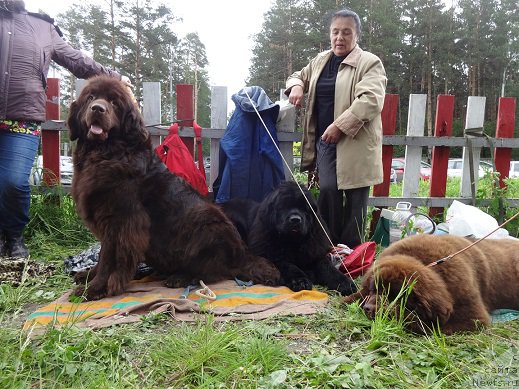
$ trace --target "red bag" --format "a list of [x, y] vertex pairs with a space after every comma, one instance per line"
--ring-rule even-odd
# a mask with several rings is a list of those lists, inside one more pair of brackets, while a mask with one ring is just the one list
[[173, 174], [181, 177], [191, 185], [196, 190], [204, 196], [208, 195], [208, 190], [203, 163], [201, 138], [201, 127], [193, 121], [193, 127], [195, 131], [196, 139], [198, 145], [199, 165], [198, 169], [192, 155], [178, 134], [178, 123], [175, 123], [170, 126], [168, 135], [160, 145], [155, 148], [155, 152]]
[[[340, 271], [345, 274], [349, 274], [353, 278], [354, 278], [365, 273], [374, 261], [376, 253], [376, 242], [369, 241], [356, 246], [353, 250], [342, 247], [334, 247], [329, 255]], [[351, 250], [349, 254], [347, 252]]]

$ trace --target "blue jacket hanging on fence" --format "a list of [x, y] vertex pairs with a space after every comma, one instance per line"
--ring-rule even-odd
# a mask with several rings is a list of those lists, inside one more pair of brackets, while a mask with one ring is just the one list
[[[247, 198], [260, 201], [285, 178], [282, 159], [275, 145], [279, 146], [277, 138], [276, 123], [280, 107], [272, 102], [261, 87], [255, 86], [244, 88], [231, 97], [236, 106], [220, 143], [219, 168], [219, 175], [213, 186], [216, 203], [223, 203], [233, 198]], [[255, 111], [255, 106], [271, 135], [272, 139]]]

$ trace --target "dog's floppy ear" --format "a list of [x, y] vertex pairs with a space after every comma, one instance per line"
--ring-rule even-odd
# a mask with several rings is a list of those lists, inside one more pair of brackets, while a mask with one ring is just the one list
[[80, 136], [80, 131], [81, 133], [80, 127], [81, 125], [79, 120], [80, 108], [79, 104], [75, 101], [71, 103], [67, 120], [67, 125], [69, 129], [69, 137], [71, 141], [77, 140]]
[[128, 97], [125, 105], [125, 111], [123, 114], [123, 119], [121, 123], [121, 129], [124, 133], [130, 143], [142, 143], [151, 142], [149, 133], [145, 128], [142, 116], [137, 107]]
[[407, 303], [407, 308], [414, 311], [426, 324], [440, 324], [440, 326], [446, 323], [452, 314], [454, 307], [454, 302], [445, 282], [439, 276], [439, 275], [429, 268], [424, 268], [420, 273], [409, 297]]

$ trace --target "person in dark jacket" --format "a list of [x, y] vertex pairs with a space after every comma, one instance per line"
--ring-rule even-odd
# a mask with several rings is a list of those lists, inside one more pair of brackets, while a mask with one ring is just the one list
[[106, 74], [118, 79], [122, 78], [120, 74], [104, 67], [71, 46], [64, 40], [48, 15], [28, 13], [25, 9], [24, 1], [0, 0], [0, 257], [28, 257], [29, 253], [24, 243], [23, 232], [29, 219], [30, 195], [29, 176], [38, 149], [42, 122], [45, 121], [46, 85], [47, 76], [51, 60], [72, 72], [76, 77], [87, 78], [101, 74]]

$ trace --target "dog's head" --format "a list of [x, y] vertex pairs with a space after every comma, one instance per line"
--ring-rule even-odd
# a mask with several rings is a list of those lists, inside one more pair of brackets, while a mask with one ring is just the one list
[[122, 139], [129, 144], [149, 141], [149, 135], [144, 126], [142, 116], [129, 90], [123, 82], [107, 76], [97, 76], [89, 80], [84, 87], [79, 96], [71, 105], [67, 122], [69, 128], [71, 140], [102, 142], [118, 139]]
[[291, 181], [281, 182], [275, 190], [268, 195], [262, 203], [263, 210], [261, 210], [262, 215], [267, 219], [266, 224], [274, 230], [279, 235], [291, 240], [305, 239], [313, 230], [315, 224], [316, 224], [314, 212], [318, 213], [316, 200], [307, 189]]
[[[410, 330], [417, 332], [423, 332], [423, 325], [428, 326], [442, 325], [448, 320], [453, 310], [454, 302], [446, 284], [438, 273], [413, 257], [405, 255], [394, 255], [379, 259], [365, 275], [363, 281], [361, 290], [356, 297], [362, 299], [361, 306], [368, 317], [373, 319], [378, 311], [382, 309], [390, 309], [396, 315], [404, 314], [407, 319], [407, 325]], [[346, 296], [345, 302], [351, 302], [352, 298]]]

